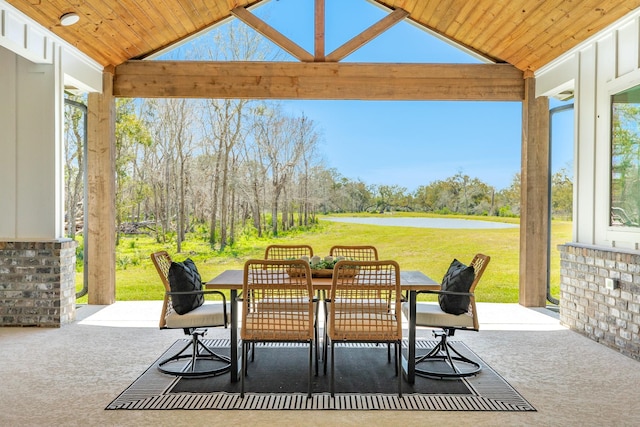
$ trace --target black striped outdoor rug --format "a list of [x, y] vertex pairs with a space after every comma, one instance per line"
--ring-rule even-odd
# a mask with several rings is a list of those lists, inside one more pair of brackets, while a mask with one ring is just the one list
[[[182, 379], [160, 373], [157, 369], [157, 361], [113, 401], [105, 409], [218, 409], [275, 410], [426, 410], [449, 411], [536, 411], [533, 407], [497, 373], [461, 342], [453, 342], [457, 349], [482, 363], [482, 371], [476, 376], [460, 380], [434, 380], [418, 377], [414, 385], [403, 382], [403, 398], [398, 396], [393, 366], [387, 363], [387, 346], [376, 346], [372, 344], [353, 344], [336, 347], [336, 396], [332, 398], [328, 390], [329, 376], [323, 375], [321, 364], [319, 376], [313, 378], [313, 396], [309, 400], [306, 395], [307, 379], [307, 348], [297, 344], [268, 344], [257, 348], [255, 361], [249, 365], [249, 374], [246, 380], [245, 397], [241, 399], [239, 393], [240, 383], [230, 383], [228, 374], [208, 379]], [[204, 340], [210, 347], [221, 349], [229, 346], [229, 340]], [[432, 347], [435, 341], [417, 341], [419, 353]], [[184, 344], [185, 340], [178, 340], [166, 353], [170, 354]], [[281, 360], [288, 362], [281, 371], [273, 367], [282, 365]], [[275, 363], [276, 357], [281, 363]]]

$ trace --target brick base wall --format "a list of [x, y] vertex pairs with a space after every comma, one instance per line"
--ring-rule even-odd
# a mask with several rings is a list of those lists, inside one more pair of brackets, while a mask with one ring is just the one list
[[[598, 342], [617, 350], [630, 357], [640, 360], [640, 253], [631, 251], [574, 244], [559, 245], [561, 257], [561, 279], [560, 322], [570, 328]], [[606, 277], [617, 281], [618, 289], [607, 289], [605, 282]]]
[[35, 326], [56, 327], [75, 321], [75, 254], [77, 243], [69, 238], [50, 241], [26, 242], [0, 242], [0, 326]]

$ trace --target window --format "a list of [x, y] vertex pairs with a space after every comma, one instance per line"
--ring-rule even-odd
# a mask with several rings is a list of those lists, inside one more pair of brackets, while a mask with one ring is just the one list
[[640, 227], [640, 85], [617, 94], [612, 96], [612, 130], [611, 153], [611, 175], [610, 226]]

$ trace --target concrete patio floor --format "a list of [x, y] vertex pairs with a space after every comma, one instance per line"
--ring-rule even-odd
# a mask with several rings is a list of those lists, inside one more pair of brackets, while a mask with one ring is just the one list
[[[184, 335], [179, 330], [159, 330], [157, 324], [162, 302], [119, 302], [110, 306], [80, 306], [77, 311], [77, 321], [58, 329], [6, 327], [0, 329], [0, 426], [120, 426], [279, 425], [358, 426], [369, 425], [423, 426], [427, 425], [450, 426], [640, 426], [640, 363], [592, 341], [559, 325], [556, 314], [547, 309], [528, 309], [515, 304], [478, 304], [481, 332], [458, 333], [455, 338], [462, 340], [500, 374], [536, 408], [537, 412], [518, 413], [500, 412], [350, 411], [105, 411], [105, 407], [134, 380], [172, 343]], [[228, 331], [213, 327], [207, 337], [227, 337]], [[430, 330], [420, 328], [419, 336], [430, 337]]]

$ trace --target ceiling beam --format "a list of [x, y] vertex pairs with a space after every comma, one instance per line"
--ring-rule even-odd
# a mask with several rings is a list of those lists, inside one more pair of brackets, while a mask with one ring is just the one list
[[326, 58], [326, 62], [338, 62], [350, 54], [375, 38], [409, 15], [408, 11], [398, 8], [388, 15], [330, 53]]
[[377, 100], [468, 100], [491, 101], [522, 101], [524, 97], [523, 72], [510, 65], [504, 64], [412, 64], [390, 63], [344, 63], [244, 62], [159, 61], [128, 61], [116, 67], [113, 96], [122, 97], [149, 97], [271, 99]]

